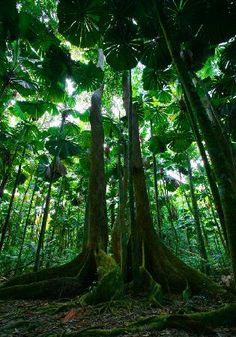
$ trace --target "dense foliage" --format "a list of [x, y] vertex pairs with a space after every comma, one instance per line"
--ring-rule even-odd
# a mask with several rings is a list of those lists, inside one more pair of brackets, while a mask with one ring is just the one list
[[[89, 184], [91, 134], [89, 120], [91, 95], [103, 84], [102, 119], [105, 136], [104, 152], [105, 160], [106, 197], [109, 241], [107, 253], [114, 254], [114, 240], [119, 221], [122, 192], [127, 194], [127, 186], [121, 187], [128, 167], [127, 148], [131, 141], [128, 129], [128, 119], [123, 104], [122, 76], [130, 74], [131, 100], [138, 115], [143, 162], [154, 227], [162, 240], [174, 253], [188, 264], [209, 273], [219, 270], [228, 272], [234, 255], [231, 245], [231, 233], [224, 204], [224, 193], [231, 193], [221, 181], [231, 179], [223, 167], [224, 177], [220, 173], [214, 153], [224, 154], [221, 160], [232, 172], [230, 152], [235, 172], [236, 136], [235, 90], [236, 52], [235, 29], [236, 6], [235, 1], [222, 0], [154, 1], [51, 0], [0, 1], [0, 210], [1, 228], [0, 247], [0, 269], [3, 276], [7, 276], [63, 263], [72, 259], [86, 244], [86, 231], [88, 220]], [[131, 203], [129, 193], [129, 201], [125, 206], [125, 232], [128, 236], [130, 229], [128, 222]], [[200, 98], [198, 103], [193, 98], [185, 76], [191, 77], [191, 83]], [[204, 106], [207, 124], [203, 127], [204, 122], [201, 113], [196, 114], [194, 103]], [[104, 69], [101, 65], [102, 49], [106, 59]]]

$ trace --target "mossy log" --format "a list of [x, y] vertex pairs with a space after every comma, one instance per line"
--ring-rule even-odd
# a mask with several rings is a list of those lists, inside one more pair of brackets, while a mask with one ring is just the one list
[[92, 328], [86, 329], [76, 332], [65, 334], [65, 337], [70, 337], [101, 336], [117, 336], [123, 334], [133, 333], [137, 333], [145, 331], [156, 330], [161, 330], [173, 328], [187, 331], [205, 333], [209, 336], [216, 336], [213, 329], [219, 327], [223, 326], [228, 327], [232, 327], [236, 326], [236, 320], [235, 322], [236, 312], [236, 303], [227, 305], [222, 308], [208, 312], [203, 312], [191, 314], [175, 315], [163, 315], [150, 317], [141, 319], [125, 327], [110, 329]]

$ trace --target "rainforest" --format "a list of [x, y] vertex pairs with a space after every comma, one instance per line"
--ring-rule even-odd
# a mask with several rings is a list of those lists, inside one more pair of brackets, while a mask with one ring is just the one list
[[0, 337], [48, 337], [113, 336], [188, 337], [201, 336], [236, 337], [236, 48], [236, 0], [0, 0]]

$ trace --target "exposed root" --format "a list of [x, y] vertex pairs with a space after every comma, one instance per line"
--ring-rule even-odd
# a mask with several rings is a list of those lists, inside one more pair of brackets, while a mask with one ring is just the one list
[[69, 298], [77, 296], [87, 290], [91, 286], [92, 282], [96, 280], [96, 263], [93, 251], [89, 251], [84, 257], [84, 259], [81, 263], [79, 272], [77, 271], [77, 275], [74, 277], [63, 277], [48, 279], [40, 281], [27, 284], [22, 284], [5, 287], [0, 289], [0, 298], [9, 299], [44, 299], [48, 298], [52, 299], [59, 298]]
[[163, 290], [171, 292], [182, 292], [186, 287], [187, 283], [193, 294], [196, 293], [203, 293], [212, 296], [222, 298], [226, 297], [229, 295], [227, 291], [204, 274], [193, 268], [187, 265], [173, 254], [165, 245], [161, 243], [155, 233], [148, 233], [147, 240], [145, 243], [146, 250], [145, 263], [145, 267], [152, 276], [154, 280], [160, 284]]
[[177, 315], [163, 315], [145, 318], [133, 323], [126, 327], [117, 328], [111, 329], [104, 329], [94, 328], [86, 329], [76, 332], [65, 334], [65, 337], [74, 337], [97, 336], [117, 336], [121, 334], [128, 333], [136, 333], [148, 330], [161, 330], [169, 328], [173, 328], [194, 332], [208, 333], [208, 336], [216, 336], [216, 335], [213, 329], [218, 327], [223, 326], [231, 327], [236, 326], [235, 320], [236, 312], [236, 304], [230, 304], [232, 305], [227, 305], [222, 308], [208, 312], [203, 312], [191, 314]]
[[45, 280], [54, 279], [60, 277], [72, 277], [76, 276], [80, 268], [80, 266], [83, 261], [88, 253], [89, 252], [85, 251], [80, 254], [73, 260], [68, 263], [62, 265], [57, 267], [53, 267], [49, 269], [44, 269], [38, 272], [35, 272], [29, 273], [14, 277], [4, 283], [1, 287], [2, 288], [10, 287], [11, 286], [28, 284]]
[[161, 286], [155, 281], [154, 280], [150, 273], [143, 267], [140, 267], [139, 272], [139, 284], [140, 282], [139, 289], [142, 291], [146, 293], [149, 301], [150, 302], [159, 306], [161, 304], [163, 297]]

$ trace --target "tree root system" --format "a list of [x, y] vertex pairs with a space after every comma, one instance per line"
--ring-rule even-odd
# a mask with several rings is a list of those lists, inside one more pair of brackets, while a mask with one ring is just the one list
[[123, 334], [134, 333], [139, 333], [145, 330], [151, 330], [158, 331], [171, 328], [194, 332], [198, 333], [202, 333], [208, 336], [217, 336], [213, 329], [221, 326], [234, 327], [236, 326], [235, 316], [236, 318], [236, 304], [230, 304], [220, 309], [207, 312], [203, 312], [190, 314], [174, 315], [163, 315], [145, 318], [137, 321], [125, 327], [110, 329], [98, 329], [100, 328], [85, 329], [78, 332], [69, 333], [64, 335], [66, 337], [104, 336], [118, 336]]

